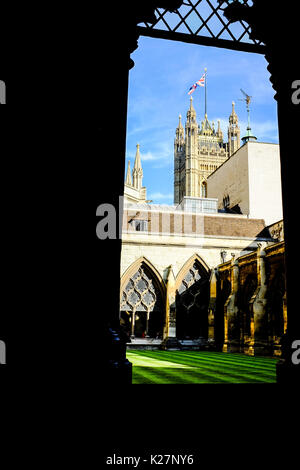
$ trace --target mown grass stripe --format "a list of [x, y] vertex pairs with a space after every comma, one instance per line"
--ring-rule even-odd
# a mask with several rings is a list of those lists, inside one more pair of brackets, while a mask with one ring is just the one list
[[[216, 364], [220, 363], [224, 364], [242, 366], [256, 368], [264, 369], [268, 369], [272, 370], [276, 365], [276, 363], [272, 364], [260, 364], [262, 363], [257, 364], [253, 362], [249, 362], [241, 360], [228, 360], [226, 357], [212, 358], [208, 356], [202, 356], [202, 355], [197, 357], [193, 356], [188, 356], [187, 355], [186, 360], [191, 361], [203, 361], [208, 362], [208, 361]], [[173, 361], [177, 360], [181, 360], [180, 356], [176, 357], [173, 357]]]
[[277, 362], [278, 360], [277, 358], [273, 358], [256, 356], [250, 356], [240, 353], [227, 353], [219, 352], [197, 351], [163, 351], [159, 350], [155, 351], [147, 350], [139, 350], [141, 351], [130, 350], [130, 353], [148, 355], [155, 355], [159, 354], [172, 355], [181, 355], [196, 356], [200, 355], [204, 356], [217, 357], [226, 357], [229, 361], [231, 357], [235, 360], [242, 360], [248, 362], [259, 362], [264, 363]]
[[[188, 384], [192, 383], [196, 384], [197, 383], [259, 383], [266, 382], [271, 383], [274, 381], [261, 379], [257, 377], [242, 375], [228, 375], [214, 371], [210, 372], [201, 370], [200, 373], [199, 369], [189, 370], [185, 370], [182, 375], [182, 370], [170, 369], [158, 369], [152, 370], [147, 367], [147, 371], [139, 371], [139, 378], [133, 382], [136, 383], [147, 383], [151, 382], [164, 384], [165, 383]], [[134, 377], [136, 373], [134, 369]], [[138, 369], [144, 369], [139, 367], [138, 367]], [[145, 377], [142, 375], [145, 374]]]
[[[189, 361], [190, 366], [194, 368], [202, 368], [220, 371], [224, 373], [229, 373], [233, 370], [232, 366], [225, 363], [221, 363], [215, 364], [207, 361], [203, 362], [199, 361], [195, 362], [196, 361]], [[250, 373], [255, 373], [256, 375], [268, 377], [273, 377], [275, 372], [275, 368], [272, 370], [258, 368], [252, 367], [248, 367], [243, 365], [234, 369], [239, 370], [240, 374], [245, 373], [252, 374]], [[147, 363], [147, 358], [146, 355], [144, 360], [145, 366], [150, 367], [152, 362], [153, 358], [150, 359], [149, 366]], [[136, 364], [136, 365], [143, 367], [143, 363], [139, 359]], [[173, 362], [171, 367], [176, 368], [176, 362]], [[130, 358], [134, 365], [135, 365], [135, 358]], [[140, 359], [143, 356], [139, 356]], [[168, 363], [166, 362], [166, 368]], [[178, 362], [179, 365], [182, 362]], [[185, 367], [189, 367], [186, 364]]]
[[132, 382], [132, 384], [150, 384], [154, 383], [153, 380], [149, 379], [146, 374], [144, 370], [138, 366], [137, 367], [133, 367]]
[[[242, 370], [256, 371], [256, 373], [263, 373], [268, 374], [272, 376], [276, 368], [275, 364], [270, 367], [265, 367], [253, 365], [249, 365], [242, 362], [237, 363], [229, 362], [221, 360], [216, 361], [214, 360], [212, 361], [208, 358], [204, 358], [200, 357], [189, 359], [191, 358], [179, 357], [181, 358], [170, 357], [166, 358], [161, 355], [158, 355], [160, 361], [164, 362], [163, 361], [167, 359], [166, 364], [173, 358], [172, 362], [175, 363], [181, 364], [185, 366], [200, 367], [210, 364], [215, 367], [221, 366], [223, 370], [227, 369], [231, 369], [232, 367], [236, 367]], [[128, 357], [134, 362], [134, 357], [130, 356]], [[151, 355], [150, 361], [155, 358]], [[139, 359], [141, 359], [142, 355], [138, 355]], [[146, 361], [148, 356], [145, 355]]]
[[[232, 377], [237, 380], [243, 377], [246, 379], [251, 379], [251, 381], [266, 382], [275, 382], [275, 374], [264, 373], [260, 371], [259, 372], [250, 370], [232, 369], [232, 368], [224, 370], [224, 368], [218, 368], [211, 366], [205, 365], [198, 367], [193, 367], [193, 370], [189, 369], [181, 369], [171, 368], [176, 370], [174, 372], [169, 369], [171, 374], [175, 375], [180, 374], [186, 377], [188, 375], [192, 373], [204, 373], [208, 376], [212, 376], [218, 375], [223, 378], [227, 377], [227, 376], [231, 378], [227, 381], [232, 381]], [[136, 367], [142, 367], [141, 365]]]
[[[258, 358], [248, 357], [246, 362], [243, 355], [238, 356], [239, 360], [232, 361], [227, 353], [191, 351], [150, 351], [142, 350], [128, 352], [127, 357], [133, 364], [133, 383], [187, 383], [272, 383], [276, 382], [276, 373], [275, 368], [277, 360], [266, 358], [267, 367], [260, 361], [254, 361]], [[148, 359], [150, 360], [161, 362], [162, 367], [156, 365], [152, 367], [147, 364]], [[144, 360], [147, 367], [141, 366]], [[136, 358], [139, 366], [134, 365]], [[170, 365], [168, 368], [168, 361]]]
[[204, 358], [205, 357], [213, 358], [217, 359], [222, 358], [226, 359], [226, 361], [230, 362], [232, 361], [254, 363], [254, 362], [267, 365], [269, 364], [276, 363], [278, 359], [272, 358], [266, 358], [264, 359], [256, 357], [251, 356], [241, 355], [235, 356], [236, 353], [221, 353], [213, 354], [209, 352], [195, 351], [197, 352], [187, 351], [147, 351], [130, 351], [130, 353], [146, 355], [151, 356], [155, 356], [155, 357], [159, 354], [166, 357], [172, 357], [176, 356], [178, 357], [182, 356], [191, 357], [199, 357], [200, 355]]
[[211, 373], [204, 371], [199, 372], [199, 369], [185, 369], [184, 372], [181, 370], [172, 369], [169, 374], [176, 378], [176, 383], [178, 383], [178, 378], [179, 376], [182, 383], [197, 383], [201, 382], [203, 383], [219, 381], [218, 382], [228, 383], [232, 381], [221, 374], [215, 373]]
[[[210, 375], [203, 373], [189, 371], [185, 371], [184, 376], [178, 370], [170, 369], [159, 369], [154, 371], [147, 368], [146, 373], [146, 377], [148, 384], [152, 379], [152, 383], [171, 384], [184, 384], [207, 383], [226, 383], [230, 382], [225, 377], [219, 376]], [[143, 372], [139, 370], [139, 376], [141, 376]], [[145, 383], [142, 377], [142, 380], [138, 383]], [[134, 376], [136, 372], [134, 369]]]
[[[161, 368], [159, 369], [155, 368], [155, 370], [150, 368], [140, 368], [138, 365], [138, 369], [143, 369], [143, 371], [137, 371], [142, 378], [142, 380], [138, 383], [172, 383], [180, 383], [185, 384], [191, 382], [191, 381], [181, 374], [173, 374], [173, 369], [165, 368]], [[148, 382], [144, 382], [143, 374], [147, 381]], [[135, 376], [136, 372], [134, 369], [133, 377]], [[175, 375], [175, 380], [173, 379]]]
[[167, 360], [184, 364], [196, 364], [200, 362], [212, 362], [216, 364], [228, 364], [228, 366], [233, 365], [258, 369], [267, 369], [271, 371], [276, 367], [277, 359], [272, 363], [260, 364], [255, 364], [253, 360], [252, 362], [244, 361], [242, 357], [241, 360], [232, 360], [225, 355], [215, 358], [208, 355], [204, 355], [200, 352], [196, 353], [198, 355], [190, 354], [182, 354], [183, 352], [172, 354], [163, 351], [159, 352], [155, 352], [155, 357], [151, 354], [144, 354], [140, 351], [140, 355], [151, 357], [161, 358], [159, 360]]
[[[236, 373], [230, 374], [225, 373], [222, 371], [206, 368], [205, 372], [202, 367], [201, 369], [188, 370], [180, 371], [183, 377], [185, 378], [192, 375], [197, 380], [193, 381], [199, 381], [200, 377], [202, 377], [202, 382], [208, 383], [216, 379], [216, 378], [226, 383], [230, 383], [234, 382], [245, 383], [249, 382], [250, 378], [252, 383], [252, 381], [256, 381], [260, 382], [265, 380], [249, 374], [240, 374]], [[171, 374], [175, 375], [180, 373], [172, 370]]]

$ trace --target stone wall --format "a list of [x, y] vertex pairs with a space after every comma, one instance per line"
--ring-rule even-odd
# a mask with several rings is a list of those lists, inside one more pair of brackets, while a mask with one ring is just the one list
[[281, 173], [279, 149], [279, 145], [266, 143], [254, 142], [249, 142], [243, 146], [228, 160], [209, 177], [207, 181], [207, 196], [210, 198], [218, 198], [219, 202], [219, 209], [223, 209], [223, 199], [229, 196], [229, 208], [232, 209], [238, 205], [242, 213], [248, 215], [252, 218], [260, 219], [264, 219], [267, 225], [277, 222], [283, 218], [282, 207]]
[[[243, 352], [250, 355], [281, 355], [281, 339], [287, 328], [287, 313], [285, 283], [285, 276], [284, 241], [263, 248], [259, 246], [257, 251], [240, 257], [218, 266], [216, 279], [217, 293], [215, 318], [217, 323], [224, 319], [224, 326], [223, 351], [234, 352]], [[235, 332], [231, 331], [233, 322], [229, 306], [235, 294]], [[237, 289], [235, 293], [232, 284], [234, 265], [236, 269], [237, 281]], [[227, 298], [228, 290], [228, 283], [230, 283], [230, 292]], [[227, 290], [224, 297], [224, 291], [227, 282]], [[222, 342], [218, 336], [219, 343]]]

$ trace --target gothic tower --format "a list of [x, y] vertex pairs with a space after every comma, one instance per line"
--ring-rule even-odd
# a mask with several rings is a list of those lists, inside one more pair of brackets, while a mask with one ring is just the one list
[[[187, 120], [185, 126], [185, 133], [179, 116], [179, 124], [176, 130], [174, 145], [174, 204], [180, 204], [184, 197], [201, 198], [207, 198], [207, 178], [213, 172], [229, 158], [229, 144], [224, 143], [223, 134], [219, 122], [216, 130], [214, 122], [209, 122], [206, 112], [204, 118], [199, 126], [196, 119], [196, 112], [193, 105], [193, 100], [191, 96], [189, 109], [187, 113]], [[230, 117], [228, 133], [230, 137], [230, 148], [232, 152], [237, 150], [240, 146], [240, 131], [238, 125], [238, 119], [233, 106], [233, 111]]]
[[235, 111], [235, 104], [236, 103], [232, 102], [232, 112], [229, 118], [228, 137], [228, 149], [229, 157], [231, 157], [240, 147], [240, 129], [238, 123], [238, 117]]
[[194, 98], [190, 97], [190, 107], [187, 113], [187, 119], [185, 127], [185, 191], [183, 195], [188, 196], [198, 196], [198, 125], [196, 119], [196, 112], [193, 106], [193, 99]]
[[182, 185], [181, 181], [183, 176], [182, 167], [184, 165], [185, 159], [184, 160], [185, 150], [184, 129], [182, 125], [181, 119], [181, 115], [179, 115], [179, 123], [177, 129], [176, 127], [176, 132], [174, 144], [174, 203], [179, 204], [182, 196], [180, 192]]

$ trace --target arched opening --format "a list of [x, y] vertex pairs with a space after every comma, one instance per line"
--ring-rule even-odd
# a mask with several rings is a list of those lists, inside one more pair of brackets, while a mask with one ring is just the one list
[[208, 316], [209, 294], [209, 273], [198, 258], [194, 260], [181, 276], [179, 277], [180, 281], [176, 293], [176, 335], [178, 339], [185, 340], [208, 339]]
[[217, 300], [215, 316], [215, 343], [216, 349], [222, 351], [223, 346], [224, 342], [224, 307], [227, 300], [231, 292], [231, 282], [227, 279], [218, 279], [217, 286]]
[[165, 319], [165, 303], [162, 285], [153, 269], [144, 260], [136, 264], [129, 270], [125, 280], [123, 279], [121, 290], [120, 313], [120, 323], [128, 337], [145, 338], [162, 338]]
[[207, 196], [207, 184], [206, 182], [202, 182], [201, 187], [201, 197], [206, 198]]

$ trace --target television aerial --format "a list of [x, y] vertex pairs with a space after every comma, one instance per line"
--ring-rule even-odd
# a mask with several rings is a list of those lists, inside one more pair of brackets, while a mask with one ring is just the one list
[[252, 135], [250, 123], [250, 104], [252, 100], [252, 96], [248, 95], [244, 90], [240, 89], [244, 96], [244, 98], [238, 100], [246, 102], [247, 111], [248, 117], [248, 124], [246, 136], [241, 139], [244, 141], [244, 143], [250, 140], [257, 140], [257, 138], [256, 137]]
[[252, 98], [252, 96], [249, 96], [246, 92], [241, 89], [241, 91], [245, 97], [246, 98], [240, 99], [238, 100], [243, 101], [245, 101], [247, 105], [247, 109], [248, 109]]

